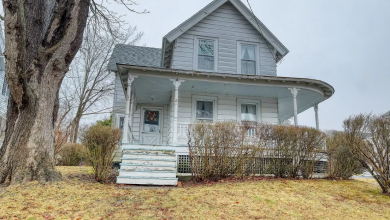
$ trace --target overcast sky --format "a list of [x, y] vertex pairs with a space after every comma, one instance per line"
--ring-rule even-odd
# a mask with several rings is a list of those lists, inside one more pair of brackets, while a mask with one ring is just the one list
[[[302, 77], [322, 80], [332, 85], [336, 91], [334, 96], [319, 105], [320, 123], [321, 129], [342, 129], [342, 121], [350, 115], [359, 113], [370, 112], [377, 114], [384, 113], [390, 110], [390, 4], [389, 0], [351, 0], [347, 1], [333, 0], [249, 0], [256, 15], [279, 39], [290, 51], [282, 63], [278, 64], [278, 76], [297, 77]], [[162, 37], [174, 28], [208, 4], [212, 0], [138, 0], [139, 5], [134, 8], [140, 11], [147, 9], [151, 13], [142, 15], [126, 12], [120, 7], [114, 7], [119, 13], [127, 14], [125, 19], [130, 24], [136, 26], [146, 34], [141, 42], [147, 46], [161, 48]], [[315, 126], [314, 110], [311, 108], [298, 116], [300, 125]]]

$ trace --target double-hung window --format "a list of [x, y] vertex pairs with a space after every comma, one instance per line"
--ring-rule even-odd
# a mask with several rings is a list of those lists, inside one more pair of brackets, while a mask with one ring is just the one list
[[250, 75], [259, 75], [259, 47], [257, 43], [254, 43], [238, 42], [237, 49], [238, 52], [237, 57], [237, 70], [239, 74]]
[[241, 99], [237, 99], [237, 120], [243, 122], [260, 122], [261, 120], [260, 104], [260, 100]]
[[195, 38], [195, 42], [194, 49], [195, 47], [194, 65], [194, 69], [197, 70], [208, 71], [212, 72], [216, 71], [217, 61], [217, 52], [218, 54], [217, 47], [217, 40], [215, 39], [203, 38], [197, 37]]
[[216, 110], [217, 112], [216, 105], [217, 97], [201, 96], [193, 96], [192, 100], [193, 106], [193, 113], [192, 115], [193, 121], [208, 121], [212, 122], [215, 120], [216, 116]]

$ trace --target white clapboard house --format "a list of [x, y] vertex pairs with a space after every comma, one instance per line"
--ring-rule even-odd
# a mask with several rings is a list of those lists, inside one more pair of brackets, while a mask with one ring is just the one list
[[294, 123], [298, 124], [298, 114], [314, 106], [313, 121], [315, 117], [318, 127], [318, 104], [335, 94], [333, 87], [325, 82], [313, 79], [286, 77], [277, 76], [277, 63], [290, 52], [271, 32], [240, 0], [214, 0], [200, 11], [185, 21], [162, 38], [162, 48], [139, 47], [120, 44], [116, 46], [109, 64], [108, 69], [116, 74], [116, 84], [113, 111], [113, 126], [123, 129], [121, 168], [117, 182], [123, 184], [177, 185], [177, 173], [188, 173], [189, 169], [185, 165], [188, 161], [187, 129], [189, 125], [200, 121], [251, 120], [263, 123], [279, 124], [294, 116]]

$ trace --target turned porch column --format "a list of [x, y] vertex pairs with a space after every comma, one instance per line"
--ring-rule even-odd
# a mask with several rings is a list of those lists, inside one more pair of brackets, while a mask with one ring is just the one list
[[173, 129], [173, 145], [176, 146], [178, 141], [178, 104], [179, 92], [178, 90], [182, 82], [184, 82], [184, 80], [175, 79], [171, 79], [175, 87], [175, 91], [174, 106], [174, 112]]
[[298, 120], [297, 105], [297, 96], [299, 89], [298, 90], [295, 86], [294, 88], [289, 88], [289, 89], [291, 92], [293, 96], [294, 112], [294, 125], [297, 126], [298, 124]]
[[137, 76], [129, 75], [128, 77], [128, 81], [126, 99], [126, 105], [125, 118], [123, 128], [123, 132], [122, 143], [130, 143], [129, 136], [129, 122], [131, 106], [130, 106], [133, 101], [133, 99], [130, 103], [131, 93], [131, 88], [132, 84], [136, 77]]
[[318, 108], [318, 104], [317, 102], [314, 106], [315, 115], [316, 125], [316, 129], [319, 130], [319, 123]]

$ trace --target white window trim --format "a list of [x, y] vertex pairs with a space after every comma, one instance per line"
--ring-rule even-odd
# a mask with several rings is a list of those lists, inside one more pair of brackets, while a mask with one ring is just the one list
[[[197, 70], [205, 72], [217, 72], [218, 68], [218, 52], [219, 54], [218, 45], [218, 38], [206, 37], [198, 36], [194, 36], [194, 47], [193, 66], [193, 70]], [[213, 40], [215, 41], [214, 46], [214, 70], [208, 70], [198, 69], [198, 56], [199, 40]]]
[[196, 122], [197, 121], [196, 116], [196, 107], [197, 101], [212, 101], [213, 103], [213, 122], [217, 121], [217, 119], [218, 113], [217, 115], [218, 109], [217, 110], [218, 103], [217, 105], [218, 98], [213, 96], [201, 96], [196, 95], [192, 96], [192, 122]]
[[260, 67], [260, 43], [250, 42], [241, 41], [237, 41], [237, 72], [238, 74], [242, 74], [241, 71], [241, 45], [251, 45], [255, 46], [256, 58], [256, 71], [255, 75], [261, 75], [260, 72], [261, 72]]
[[257, 122], [261, 123], [262, 122], [261, 111], [261, 100], [247, 99], [237, 99], [237, 121], [241, 122], [241, 105], [244, 104], [249, 104], [256, 105], [256, 116]]

